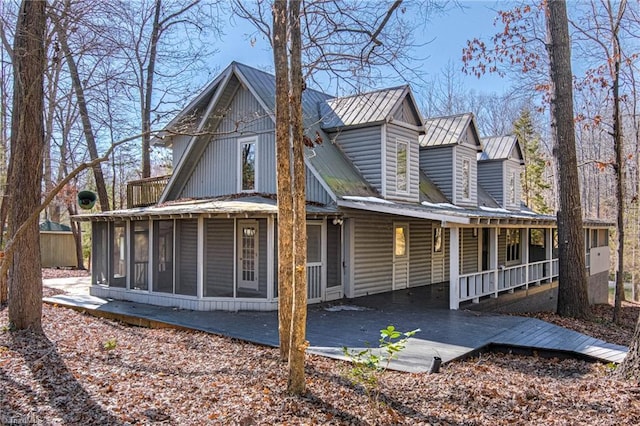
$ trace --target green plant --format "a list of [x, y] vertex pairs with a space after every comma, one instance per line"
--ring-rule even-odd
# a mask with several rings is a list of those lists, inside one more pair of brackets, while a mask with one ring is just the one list
[[117, 345], [117, 339], [116, 341], [115, 337], [104, 342], [103, 345], [104, 350], [109, 351], [116, 349]]
[[421, 330], [417, 329], [407, 332], [403, 332], [396, 330], [394, 326], [390, 325], [387, 328], [380, 330], [380, 336], [378, 348], [374, 349], [370, 347], [363, 350], [352, 350], [343, 346], [343, 354], [351, 361], [352, 366], [348, 371], [349, 379], [355, 384], [362, 386], [366, 393], [369, 400], [377, 406], [379, 402], [380, 385], [380, 380], [388, 369], [392, 360], [397, 358], [399, 353], [404, 350], [410, 337], [411, 337]]

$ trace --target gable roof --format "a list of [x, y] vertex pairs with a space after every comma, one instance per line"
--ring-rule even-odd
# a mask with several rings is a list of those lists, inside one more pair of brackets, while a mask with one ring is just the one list
[[331, 98], [320, 104], [320, 111], [322, 122], [322, 128], [329, 131], [337, 128], [352, 127], [391, 122], [397, 110], [402, 107], [403, 102], [408, 98], [415, 123], [421, 124], [422, 120], [409, 86], [405, 85], [396, 87], [343, 97]]
[[503, 135], [499, 136], [486, 137], [481, 140], [482, 141], [483, 151], [478, 154], [478, 161], [498, 160], [515, 159], [519, 161], [521, 165], [524, 165], [524, 157], [518, 139], [516, 135]]
[[420, 147], [432, 147], [453, 145], [462, 143], [467, 130], [470, 126], [475, 138], [475, 144], [479, 152], [481, 148], [480, 138], [474, 116], [471, 112], [449, 116], [432, 118], [425, 121], [425, 134], [420, 137]]
[[[329, 99], [329, 95], [307, 88], [302, 94], [303, 120], [307, 136], [317, 142], [322, 141], [322, 143], [312, 148], [305, 148], [305, 163], [310, 171], [333, 198], [345, 195], [377, 196], [378, 194], [337, 146], [332, 143], [320, 126], [319, 105]], [[222, 118], [211, 117], [212, 113], [221, 107], [226, 108], [230, 103], [239, 86], [245, 86], [275, 123], [275, 77], [270, 74], [233, 61], [203, 92], [171, 122], [179, 122], [179, 117], [187, 115], [194, 104], [200, 105], [209, 99], [205, 112], [200, 118], [195, 130], [200, 130], [206, 124], [210, 130], [215, 130]], [[185, 152], [181, 157], [160, 199], [160, 203], [178, 198], [210, 140], [212, 135], [192, 136]]]
[[47, 219], [47, 220], [40, 222], [39, 226], [39, 230], [42, 231], [65, 232], [71, 232], [71, 228], [67, 225], [55, 222], [53, 222]]

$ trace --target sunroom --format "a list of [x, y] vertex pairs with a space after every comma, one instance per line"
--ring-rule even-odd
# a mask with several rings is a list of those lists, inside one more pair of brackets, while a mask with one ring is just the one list
[[[277, 310], [277, 207], [274, 200], [262, 197], [244, 197], [239, 199], [180, 202], [168, 205], [77, 216], [76, 220], [92, 221], [93, 250], [91, 294], [95, 296], [196, 310]], [[342, 228], [334, 210], [316, 206], [307, 206], [308, 249], [307, 254], [308, 298], [310, 303], [341, 298], [343, 294], [341, 267]]]

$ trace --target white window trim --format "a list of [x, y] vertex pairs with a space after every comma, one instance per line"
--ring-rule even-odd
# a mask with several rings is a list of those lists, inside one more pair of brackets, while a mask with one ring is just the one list
[[[258, 191], [258, 173], [259, 169], [258, 160], [258, 139], [257, 136], [242, 138], [238, 139], [237, 156], [237, 193], [249, 193]], [[253, 142], [255, 150], [254, 175], [254, 188], [250, 190], [243, 190], [243, 186], [242, 159], [242, 148], [244, 144], [248, 144]]]
[[[395, 188], [397, 193], [408, 194], [410, 191], [410, 146], [409, 141], [401, 138], [396, 138], [396, 148], [395, 152], [396, 160], [396, 168], [395, 172], [396, 188]], [[398, 186], [398, 172], [399, 168], [398, 157], [398, 148], [400, 144], [405, 145], [406, 149], [406, 162], [405, 166], [406, 182], [406, 188], [401, 190]]]

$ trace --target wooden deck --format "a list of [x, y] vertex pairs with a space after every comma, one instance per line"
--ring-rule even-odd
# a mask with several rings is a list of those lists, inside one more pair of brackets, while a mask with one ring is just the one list
[[[627, 347], [612, 344], [533, 318], [466, 311], [453, 311], [439, 307], [448, 300], [446, 292], [434, 286], [430, 288], [414, 288], [404, 291], [318, 305], [310, 305], [308, 311], [307, 338], [310, 343], [309, 353], [344, 359], [342, 347], [357, 349], [377, 346], [380, 329], [393, 325], [400, 331], [420, 330], [390, 367], [397, 370], [418, 373], [428, 371], [434, 357], [440, 357], [444, 363], [500, 347], [544, 352], [552, 356], [570, 356], [605, 362], [621, 363], [627, 352]], [[277, 312], [200, 312], [121, 301], [108, 301], [80, 293], [49, 297], [44, 300], [48, 303], [78, 309], [94, 315], [114, 318], [137, 325], [164, 326], [193, 329], [276, 347], [278, 343]]]

